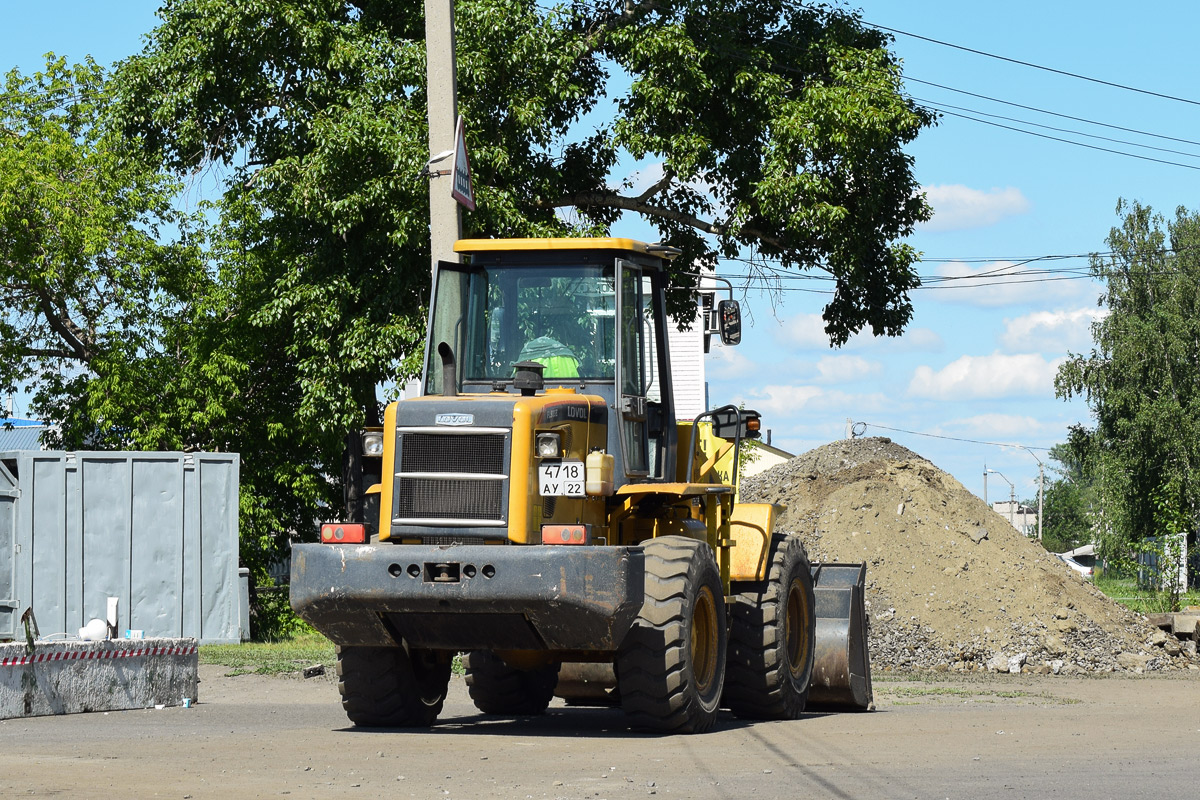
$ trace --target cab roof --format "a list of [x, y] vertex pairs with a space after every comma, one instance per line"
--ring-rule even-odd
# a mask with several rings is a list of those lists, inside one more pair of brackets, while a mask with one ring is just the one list
[[602, 238], [524, 238], [502, 239], [468, 239], [458, 240], [454, 246], [455, 252], [464, 253], [537, 251], [553, 251], [606, 250], [642, 253], [671, 260], [681, 253], [678, 249], [663, 244], [651, 244], [627, 238], [604, 237]]

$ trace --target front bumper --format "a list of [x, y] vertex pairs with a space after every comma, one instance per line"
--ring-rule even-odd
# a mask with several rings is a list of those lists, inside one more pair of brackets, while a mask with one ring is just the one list
[[298, 544], [292, 550], [291, 603], [296, 613], [339, 646], [395, 645], [398, 636], [414, 647], [455, 650], [588, 650], [615, 651], [641, 609], [644, 593], [644, 562], [641, 547], [437, 545], [352, 545]]

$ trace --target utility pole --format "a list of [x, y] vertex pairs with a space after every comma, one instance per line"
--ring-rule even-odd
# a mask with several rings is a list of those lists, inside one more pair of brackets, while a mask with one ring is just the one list
[[[455, 128], [457, 116], [457, 96], [453, 0], [425, 0], [427, 67], [427, 106], [430, 156], [455, 148]], [[429, 195], [430, 205], [431, 269], [435, 274], [438, 261], [459, 261], [453, 249], [454, 244], [461, 236], [461, 218], [458, 203], [451, 195], [452, 176], [448, 181], [436, 176], [430, 178]]]
[[1010, 502], [1009, 509], [1010, 525], [1016, 529], [1014, 516], [1015, 506], [1015, 485], [1010, 482]]
[[[452, 195], [453, 164], [449, 173], [444, 173], [433, 161], [434, 154], [441, 154], [454, 149], [456, 144], [457, 96], [453, 0], [424, 0], [426, 30], [428, 143], [431, 163], [426, 167], [429, 183], [431, 276], [430, 317], [432, 321], [438, 261], [459, 262], [453, 245], [461, 236], [461, 217], [457, 202]], [[440, 366], [431, 356], [431, 348], [436, 348], [439, 335], [429, 330], [425, 345], [424, 363], [427, 369], [419, 393], [424, 394], [424, 387], [441, 385]]]
[[1042, 521], [1043, 509], [1044, 483], [1044, 469], [1042, 464], [1039, 460], [1039, 482], [1038, 505], [1038, 516], [1037, 520], [1038, 526], [1038, 539], [1040, 543], [1043, 539]]

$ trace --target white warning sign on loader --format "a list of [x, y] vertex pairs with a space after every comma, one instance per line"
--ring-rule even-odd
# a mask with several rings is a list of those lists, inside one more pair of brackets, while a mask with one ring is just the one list
[[465, 139], [465, 126], [463, 116], [457, 118], [453, 169], [452, 174], [453, 183], [451, 193], [452, 197], [460, 204], [469, 210], [474, 211], [476, 207], [473, 190], [469, 160]]

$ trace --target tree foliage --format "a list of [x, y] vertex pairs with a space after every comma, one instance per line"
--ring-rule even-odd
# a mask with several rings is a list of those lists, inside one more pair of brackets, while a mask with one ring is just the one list
[[[229, 450], [241, 452], [243, 560], [259, 580], [286, 537], [313, 532], [320, 509], [335, 506], [343, 434], [378, 416], [377, 385], [399, 384], [419, 371], [429, 279], [428, 196], [423, 4], [373, 0], [166, 0], [143, 53], [120, 64], [111, 83], [94, 63], [72, 68], [58, 61], [32, 79], [10, 74], [0, 109], [0, 225], [6, 310], [0, 321], [1, 382], [37, 388], [36, 413], [61, 425], [64, 446]], [[819, 269], [835, 280], [824, 318], [835, 345], [862, 329], [895, 336], [909, 323], [916, 254], [901, 239], [930, 214], [902, 148], [934, 119], [904, 96], [888, 39], [843, 10], [786, 0], [569, 0], [554, 6], [532, 0], [461, 0], [456, 4], [459, 106], [467, 121], [478, 210], [464, 216], [467, 236], [607, 235], [625, 214], [639, 214], [684, 253], [675, 263], [673, 310], [688, 317], [697, 269], [719, 257], [743, 259], [760, 276]], [[185, 214], [174, 200], [188, 181], [213, 174], [221, 181], [217, 200]], [[637, 162], [640, 172], [621, 178], [622, 165]]]
[[220, 210], [182, 211], [177, 201], [183, 186], [112, 122], [113, 88], [103, 69], [91, 62], [73, 66], [52, 57], [44, 71], [28, 77], [10, 72], [0, 99], [0, 288], [5, 306], [0, 318], [0, 388], [33, 390], [32, 413], [58, 425], [53, 445], [71, 449], [211, 450], [241, 452], [241, 560], [261, 580], [291, 532], [311, 530], [316, 509], [335, 499], [328, 476], [340, 470], [340, 435], [291, 424], [300, 414], [302, 373], [275, 340], [280, 329], [258, 325], [256, 316], [278, 299], [273, 253], [249, 246], [246, 232], [259, 232], [261, 209], [227, 201]]
[[25, 77], [15, 70], [6, 75], [0, 99], [0, 296], [0, 390], [14, 392], [19, 386], [33, 391], [33, 412], [57, 421], [100, 420], [113, 392], [134, 403], [164, 351], [163, 324], [184, 306], [198, 265], [197, 252], [187, 236], [191, 220], [172, 206], [179, 184], [158, 170], [102, 119], [112, 95], [102, 69], [91, 61], [73, 66], [51, 56], [44, 71]]
[[[640, 213], [685, 254], [676, 263], [676, 285], [691, 287], [698, 266], [720, 255], [796, 269], [824, 269], [836, 279], [836, 292], [826, 309], [827, 331], [836, 344], [867, 325], [877, 334], [898, 334], [910, 318], [915, 253], [898, 240], [929, 214], [902, 147], [933, 119], [899, 93], [899, 67], [883, 36], [845, 12], [783, 0], [571, 2], [550, 9], [531, 0], [465, 0], [456, 4], [459, 104], [467, 120], [478, 211], [466, 215], [465, 232], [473, 237], [607, 233], [623, 212]], [[250, 246], [272, 249], [276, 299], [260, 314], [260, 324], [287, 323], [281, 344], [302, 367], [304, 422], [342, 426], [360, 416], [375, 383], [403, 376], [417, 365], [399, 360], [420, 338], [428, 269], [424, 26], [421, 3], [271, 0], [176, 0], [165, 4], [146, 51], [122, 70], [124, 124], [177, 170], [192, 170], [217, 161], [232, 167], [225, 198], [259, 208], [261, 222], [242, 231]], [[625, 155], [650, 162], [651, 180], [611, 186], [609, 174]]]
[[[1094, 483], [1092, 479], [1086, 451], [1081, 451], [1069, 442], [1056, 445], [1050, 449], [1049, 456], [1058, 466], [1051, 466], [1052, 476], [1045, 486], [1043, 498], [1043, 545], [1052, 552], [1064, 552], [1092, 542], [1096, 511]], [[1086, 437], [1086, 431], [1072, 434], [1074, 442], [1081, 434]]]
[[1184, 514], [1192, 531], [1200, 520], [1200, 240], [1200, 216], [1180, 207], [1169, 221], [1141, 204], [1120, 202], [1116, 212], [1124, 219], [1106, 238], [1109, 253], [1092, 257], [1091, 273], [1106, 286], [1099, 303], [1108, 312], [1093, 324], [1094, 349], [1087, 355], [1074, 354], [1060, 367], [1055, 388], [1061, 397], [1083, 396], [1095, 414], [1096, 426], [1087, 437], [1104, 515], [1098, 532], [1111, 551], [1154, 537], [1178, 526], [1178, 514]]

